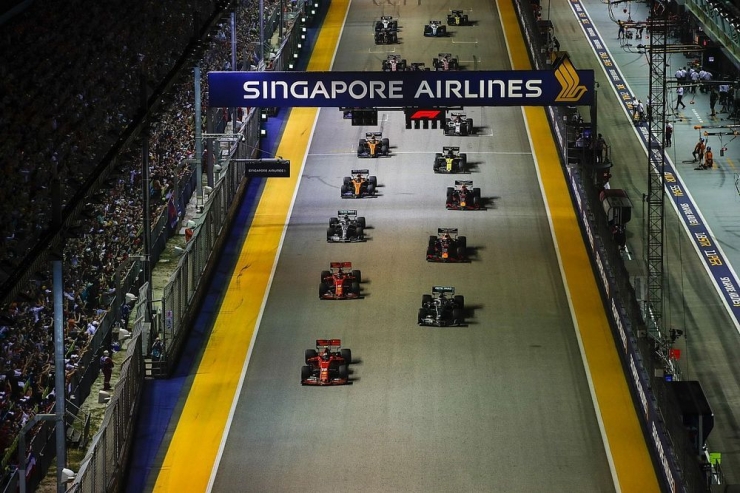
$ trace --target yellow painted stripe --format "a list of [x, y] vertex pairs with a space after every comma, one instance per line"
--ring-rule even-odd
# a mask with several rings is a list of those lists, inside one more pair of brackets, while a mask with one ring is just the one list
[[[261, 197], [269, 197], [269, 201], [260, 200], [250, 229], [242, 249], [192, 385], [154, 486], [154, 492], [171, 492], [206, 491], [223, 435], [241, 378], [241, 370], [244, 366], [251, 345], [263, 299], [259, 294], [266, 292], [288, 217], [295, 190], [301, 174], [303, 163], [317, 112], [317, 108], [297, 108], [292, 110], [284, 131], [286, 138], [282, 139], [277, 154], [291, 161], [291, 178], [268, 179]], [[330, 70], [349, 0], [332, 0], [308, 68], [312, 71]]]
[[[615, 470], [621, 492], [660, 492], [657, 479], [631, 397], [585, 246], [582, 242], [577, 219], [569, 194], [554, 139], [531, 138], [533, 149], [545, 198], [551, 217], [552, 226], [558, 245], [568, 245], [558, 251], [589, 372]], [[504, 1], [498, 3], [509, 46], [512, 63], [515, 70], [532, 70], [512, 2]], [[524, 112], [531, 137], [550, 135], [551, 131], [544, 108], [527, 106]]]

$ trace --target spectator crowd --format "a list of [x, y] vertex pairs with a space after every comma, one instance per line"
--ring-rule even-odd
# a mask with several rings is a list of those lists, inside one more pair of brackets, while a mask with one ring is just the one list
[[[150, 0], [110, 3], [79, 0], [35, 2], [28, 10], [6, 21], [0, 30], [0, 155], [4, 180], [0, 193], [0, 282], [5, 282], [52, 224], [51, 182], [55, 175], [59, 177], [64, 205], [83, 190], [140, 111], [142, 73], [149, 93], [154, 92], [173, 70], [196, 32], [200, 32], [205, 21], [219, 8], [214, 0], [185, 0], [178, 2], [155, 2]], [[116, 296], [115, 273], [130, 256], [142, 254], [142, 142], [120, 150], [114, 172], [101, 191], [84, 196], [85, 210], [67, 233], [63, 262], [66, 378], [70, 385], [94, 332]], [[52, 278], [50, 271], [36, 273], [17, 299], [0, 307], [0, 446], [4, 459], [4, 476], [16, 457], [10, 455], [22, 426], [37, 412], [52, 412], [54, 400], [54, 358]], [[183, 160], [195, 158], [193, 72], [185, 70], [169, 94], [173, 102], [159, 115], [148, 131], [151, 213], [154, 218], [160, 214], [176, 181], [189, 171]], [[259, 46], [259, 1], [239, 0], [237, 7], [237, 70], [248, 70], [259, 62], [253, 46]], [[201, 63], [202, 101], [206, 101], [208, 71], [231, 69], [230, 24], [225, 21], [211, 39]], [[270, 12], [275, 8], [275, 1], [263, 3]]]

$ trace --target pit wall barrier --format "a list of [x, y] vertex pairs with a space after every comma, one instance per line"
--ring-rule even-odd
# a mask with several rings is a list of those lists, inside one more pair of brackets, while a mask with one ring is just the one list
[[[708, 476], [700, 463], [682, 419], [680, 411], [666, 380], [663, 376], [664, 363], [656, 357], [656, 342], [650, 337], [639, 300], [632, 284], [633, 280], [624, 263], [619, 246], [614, 239], [599, 197], [599, 191], [595, 185], [597, 171], [586, 163], [562, 165], [585, 242], [599, 286], [623, 367], [648, 447], [663, 491], [679, 493], [710, 491]], [[533, 67], [538, 70], [550, 69], [553, 58], [552, 41], [541, 29], [542, 20], [537, 18], [532, 3], [525, 0], [515, 0], [514, 3]], [[573, 108], [551, 106], [546, 109], [552, 132], [557, 144], [562, 163], [567, 163], [568, 125], [572, 122]]]

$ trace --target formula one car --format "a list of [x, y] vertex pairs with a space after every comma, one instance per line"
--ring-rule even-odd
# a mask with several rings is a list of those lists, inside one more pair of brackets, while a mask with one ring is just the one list
[[376, 31], [374, 37], [376, 45], [387, 44], [393, 44], [398, 43], [398, 36], [397, 31], [385, 28], [378, 31]]
[[408, 66], [408, 71], [430, 71], [431, 69], [425, 66], [425, 63], [421, 62], [413, 62]]
[[438, 71], [455, 71], [459, 70], [459, 61], [457, 57], [453, 57], [451, 53], [439, 53], [437, 57], [433, 59], [432, 63], [435, 70]]
[[321, 272], [321, 278], [319, 288], [319, 295], [320, 299], [334, 300], [357, 299], [361, 297], [360, 293], [361, 273], [359, 270], [352, 270], [352, 266], [351, 262], [330, 262], [330, 270]]
[[424, 31], [423, 33], [425, 37], [446, 37], [447, 33], [446, 26], [442, 24], [442, 22], [438, 20], [430, 20], [428, 24], [424, 26]]
[[369, 170], [365, 169], [351, 170], [352, 176], [350, 177], [344, 177], [343, 184], [341, 188], [341, 198], [361, 198], [375, 195], [377, 186], [377, 179], [375, 176], [369, 175]]
[[340, 243], [357, 242], [367, 241], [364, 234], [365, 222], [365, 217], [357, 217], [357, 210], [339, 210], [336, 217], [329, 218], [329, 226], [327, 230], [327, 242], [336, 242]]
[[446, 118], [446, 123], [444, 129], [444, 134], [448, 136], [468, 136], [474, 134], [473, 120], [464, 114], [458, 113], [452, 113], [450, 118]]
[[389, 148], [389, 138], [382, 138], [382, 132], [366, 132], [365, 138], [359, 140], [357, 151], [357, 157], [366, 158], [389, 157], [390, 153]]
[[382, 16], [379, 21], [375, 21], [375, 32], [378, 32], [384, 29], [388, 29], [394, 31], [398, 31], [398, 24], [396, 20], [393, 20], [392, 16]]
[[407, 62], [404, 58], [403, 60], [400, 55], [395, 55], [391, 54], [387, 56], [387, 59], [382, 62], [382, 70], [387, 72], [392, 71], [406, 71], [407, 67]]
[[458, 236], [458, 228], [438, 228], [438, 236], [429, 236], [429, 240], [425, 259], [429, 262], [457, 263], [470, 261], [467, 255], [466, 236]]
[[447, 190], [446, 208], [449, 210], [484, 210], [481, 198], [480, 188], [473, 188], [473, 182], [468, 180], [456, 180], [454, 188], [449, 186]]
[[316, 343], [316, 349], [307, 349], [304, 354], [306, 363], [301, 370], [301, 385], [325, 386], [330, 385], [345, 385], [350, 383], [348, 365], [352, 363], [351, 349], [341, 348], [341, 339], [318, 339]]
[[444, 146], [442, 153], [436, 153], [433, 169], [435, 173], [465, 173], [467, 161], [467, 154], [459, 152], [460, 147]]
[[452, 10], [450, 14], [447, 15], [447, 25], [465, 26], [470, 25], [468, 15], [464, 14], [462, 10]]
[[422, 326], [435, 326], [439, 327], [458, 326], [462, 326], [465, 324], [464, 317], [464, 297], [460, 295], [455, 295], [455, 288], [444, 286], [433, 286], [431, 295], [427, 294], [422, 296], [422, 306], [418, 312], [418, 324]]

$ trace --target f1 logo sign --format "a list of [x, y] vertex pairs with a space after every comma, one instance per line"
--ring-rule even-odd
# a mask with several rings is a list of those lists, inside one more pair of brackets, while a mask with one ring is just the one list
[[410, 120], [431, 119], [438, 119], [441, 112], [440, 110], [418, 110], [410, 116]]

